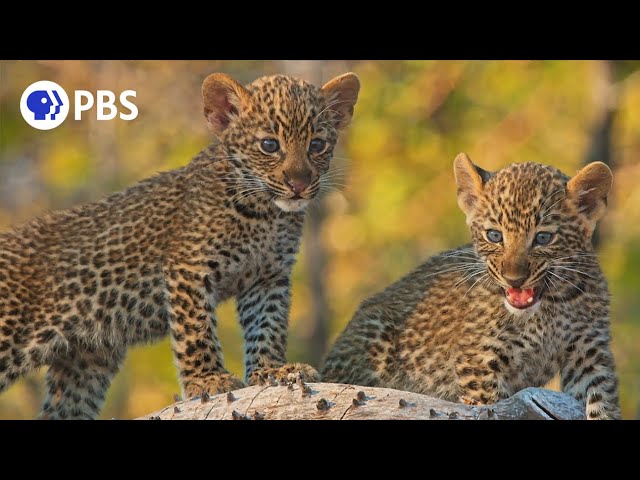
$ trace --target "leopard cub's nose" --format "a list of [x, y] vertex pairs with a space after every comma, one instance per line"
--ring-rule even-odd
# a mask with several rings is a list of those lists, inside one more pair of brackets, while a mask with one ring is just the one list
[[286, 182], [289, 187], [294, 194], [299, 195], [309, 186], [310, 182], [309, 180], [301, 179], [287, 179]]

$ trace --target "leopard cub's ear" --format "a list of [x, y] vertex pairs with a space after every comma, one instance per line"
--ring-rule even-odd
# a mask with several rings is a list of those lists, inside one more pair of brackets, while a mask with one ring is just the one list
[[465, 153], [459, 153], [454, 160], [454, 173], [457, 185], [458, 204], [462, 211], [468, 216], [472, 213], [478, 201], [483, 195], [484, 184], [491, 178], [492, 174], [475, 165]]
[[360, 82], [357, 76], [353, 73], [345, 73], [327, 82], [321, 89], [326, 99], [326, 110], [334, 115], [330, 115], [331, 121], [335, 128], [339, 130], [345, 127], [351, 120], [357, 100], [360, 87]]
[[215, 73], [208, 76], [204, 81], [202, 87], [202, 93], [204, 108], [204, 115], [207, 120], [208, 126], [211, 132], [218, 137], [226, 128], [232, 119], [237, 115], [239, 110], [250, 102], [250, 94], [242, 85], [228, 75], [221, 73]]
[[575, 176], [571, 178], [567, 184], [567, 197], [575, 209], [577, 213], [585, 219], [591, 234], [594, 230], [598, 220], [604, 215], [606, 208], [608, 195], [612, 185], [612, 173], [609, 167], [605, 164], [601, 162], [592, 162], [581, 169]]

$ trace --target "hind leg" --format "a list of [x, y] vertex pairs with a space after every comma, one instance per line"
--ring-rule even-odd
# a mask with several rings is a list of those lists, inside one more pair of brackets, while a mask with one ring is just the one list
[[102, 407], [106, 393], [114, 376], [118, 371], [124, 357], [124, 351], [96, 352], [80, 351], [76, 349], [53, 361], [47, 375], [47, 395], [42, 410], [38, 417], [42, 419], [93, 419], [97, 417]]

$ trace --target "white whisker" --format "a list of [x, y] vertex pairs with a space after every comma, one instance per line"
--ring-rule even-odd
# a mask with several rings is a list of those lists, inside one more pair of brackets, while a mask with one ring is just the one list
[[585, 292], [577, 286], [564, 277], [561, 276], [555, 273], [550, 270], [548, 270], [548, 274], [549, 272], [552, 276], [553, 275], [562, 281], [563, 281], [571, 285], [584, 294], [585, 294]]
[[341, 117], [342, 115], [341, 113], [334, 110], [330, 110], [330, 106], [331, 107], [340, 103], [350, 102], [348, 101], [350, 100], [335, 100], [327, 105], [324, 109], [313, 118], [312, 122], [314, 122], [320, 115], [326, 111], [332, 111], [339, 114]]
[[585, 272], [575, 269], [559, 265], [555, 265], [554, 263], [554, 267], [557, 268], [574, 272], [584, 275], [595, 280], [597, 279], [597, 278]]
[[463, 298], [466, 297], [466, 294], [481, 280], [486, 277], [488, 277], [488, 273], [485, 273], [485, 274], [475, 281], [469, 288], [465, 293], [463, 296]]

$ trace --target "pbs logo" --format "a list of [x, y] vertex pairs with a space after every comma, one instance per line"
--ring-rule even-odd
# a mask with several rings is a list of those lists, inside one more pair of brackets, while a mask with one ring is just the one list
[[[54, 82], [42, 80], [34, 83], [25, 90], [21, 98], [20, 107], [22, 115], [26, 122], [33, 127], [40, 130], [50, 130], [60, 125], [66, 118], [70, 110], [70, 103], [68, 95], [62, 87]], [[136, 92], [132, 90], [124, 90], [119, 96], [120, 110], [116, 104], [116, 96], [111, 90], [97, 90], [95, 97], [91, 92], [84, 90], [75, 90], [74, 95], [74, 120], [82, 120], [82, 112], [87, 112], [95, 107], [95, 118], [100, 121], [112, 120], [118, 116], [122, 120], [129, 121], [135, 119], [138, 114], [137, 106], [129, 99], [136, 96]]]
[[28, 124], [37, 129], [42, 130], [50, 130], [60, 125], [66, 118], [70, 109], [68, 96], [61, 86], [53, 82], [42, 80], [34, 83], [27, 88], [22, 95], [20, 103], [20, 109], [23, 117]]

